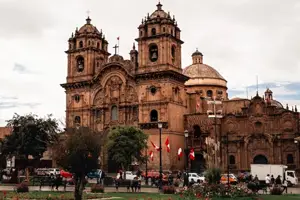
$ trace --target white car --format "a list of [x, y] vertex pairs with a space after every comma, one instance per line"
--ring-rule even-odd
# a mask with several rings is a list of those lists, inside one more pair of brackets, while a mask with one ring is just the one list
[[[141, 177], [136, 177], [138, 176], [131, 171], [127, 171], [125, 172], [126, 174], [126, 180], [135, 180], [133, 179], [138, 178], [139, 181], [141, 179]], [[119, 179], [120, 178], [120, 174], [118, 173], [116, 178]], [[124, 179], [124, 175], [123, 173], [123, 177]]]
[[56, 168], [47, 168], [45, 174], [48, 175], [52, 176], [59, 175], [60, 175], [60, 169]]
[[196, 173], [188, 173], [189, 178], [188, 176], [189, 182], [195, 181], [194, 182], [198, 183], [203, 182], [205, 181], [205, 177], [203, 176], [204, 175], [200, 176]]

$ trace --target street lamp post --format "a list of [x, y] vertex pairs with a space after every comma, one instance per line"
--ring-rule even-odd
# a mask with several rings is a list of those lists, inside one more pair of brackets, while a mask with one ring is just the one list
[[[213, 111], [209, 110], [207, 112], [209, 118], [214, 118], [214, 122], [215, 128], [214, 126], [215, 132], [215, 141], [218, 145], [217, 127], [217, 120], [218, 118], [222, 118], [222, 110], [218, 110], [217, 112], [216, 107], [216, 105], [218, 105], [222, 104], [222, 101], [216, 101], [216, 97], [214, 97], [212, 101], [207, 101], [207, 104], [212, 104], [213, 106]], [[218, 162], [217, 149], [215, 149], [214, 161], [215, 165], [218, 165]]]
[[189, 167], [188, 162], [188, 152], [189, 154], [188, 150], [189, 152], [188, 145], [188, 138], [189, 134], [188, 130], [186, 130], [184, 131], [185, 143], [185, 169], [187, 172]]
[[146, 160], [145, 169], [146, 167], [145, 172], [146, 170], [145, 175], [145, 184], [148, 185], [148, 156], [147, 147], [145, 150], [146, 156]]
[[159, 167], [160, 165], [159, 174], [160, 172], [159, 180], [160, 184], [159, 182], [159, 188], [161, 191], [162, 187], [162, 172], [163, 174], [162, 169], [162, 140], [161, 142], [162, 138], [162, 123], [160, 122], [158, 122], [159, 134], [159, 144], [160, 154], [160, 158]]
[[228, 189], [230, 184], [229, 177], [229, 172], [230, 168], [229, 163], [230, 165], [229, 149], [229, 140], [228, 133], [227, 131], [226, 138], [226, 145], [227, 149], [226, 147], [227, 161], [227, 173], [228, 171], [227, 177], [227, 179]]

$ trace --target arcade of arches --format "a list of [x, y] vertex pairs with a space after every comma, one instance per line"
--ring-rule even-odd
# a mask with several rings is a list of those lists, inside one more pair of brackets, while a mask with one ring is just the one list
[[[124, 59], [118, 52], [117, 45], [113, 49], [109, 46], [103, 32], [91, 23], [92, 20], [88, 17], [84, 25], [71, 34], [67, 51], [68, 57], [66, 83], [61, 84], [66, 93], [66, 128], [73, 127], [77, 125], [87, 126], [97, 131], [105, 138], [111, 127], [119, 125], [127, 125], [139, 127], [149, 134], [148, 147], [152, 148], [151, 142], [158, 144], [159, 140], [158, 121], [163, 122], [162, 141], [169, 139], [171, 146], [171, 153], [167, 152], [163, 145], [163, 168], [171, 170], [184, 169], [184, 159], [177, 160], [177, 148], [184, 148], [185, 144], [184, 130], [188, 130], [189, 134], [187, 141], [189, 149], [194, 147], [196, 158], [189, 166], [193, 171], [202, 172], [206, 167], [208, 162], [204, 155], [208, 147], [206, 143], [210, 137], [219, 142], [220, 151], [217, 152], [221, 166], [225, 169], [228, 162], [232, 170], [242, 170], [249, 169], [251, 163], [268, 163], [287, 164], [290, 168], [299, 169], [299, 148], [294, 142], [294, 137], [299, 135], [299, 116], [296, 107], [290, 109], [274, 99], [272, 91], [268, 88], [263, 96], [257, 95], [251, 99], [237, 98], [229, 99], [227, 92], [227, 80], [214, 68], [204, 63], [204, 56], [198, 49], [191, 55], [191, 65], [182, 67], [182, 54], [181, 50], [183, 43], [177, 21], [164, 11], [160, 2], [154, 11], [144, 19], [138, 27], [137, 49], [135, 43], [129, 53], [128, 59]], [[111, 172], [115, 171], [114, 164], [104, 150], [100, 158], [101, 167]], [[214, 106], [207, 101], [214, 99], [223, 103], [216, 104], [215, 110], [224, 117], [216, 119], [208, 118], [207, 113], [213, 112]], [[159, 157], [156, 151], [154, 160], [148, 163], [149, 169], [159, 169]], [[109, 54], [109, 49], [114, 51], [114, 55]], [[225, 154], [227, 145], [229, 154]]]

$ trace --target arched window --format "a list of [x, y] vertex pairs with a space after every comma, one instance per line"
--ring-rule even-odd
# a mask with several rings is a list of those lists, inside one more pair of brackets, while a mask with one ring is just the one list
[[194, 132], [194, 138], [200, 138], [201, 134], [201, 130], [199, 126], [198, 125], [194, 125], [196, 126], [193, 126]]
[[78, 72], [82, 72], [84, 69], [84, 58], [81, 56], [77, 57], [77, 61], [76, 59], [77, 63], [77, 70]]
[[116, 105], [114, 105], [113, 107], [112, 105], [111, 112], [111, 120], [114, 121], [118, 120], [118, 109]]
[[79, 116], [75, 116], [74, 122], [76, 123], [74, 124], [80, 124], [81, 122], [81, 117]]
[[229, 164], [233, 164], [231, 165], [235, 164], [235, 156], [231, 155], [229, 157]]
[[97, 110], [96, 113], [96, 117], [98, 120], [101, 116], [101, 110]]
[[75, 97], [74, 98], [76, 103], [78, 103], [80, 100], [80, 95], [75, 95]]
[[90, 46], [91, 42], [90, 44], [90, 39], [88, 42], [88, 46]]
[[294, 159], [292, 154], [288, 154], [287, 157], [287, 164], [293, 164], [294, 163]]
[[150, 113], [150, 121], [153, 122], [157, 122], [158, 120], [158, 112], [156, 110], [152, 110]]
[[140, 31], [140, 35], [142, 38], [143, 34], [143, 31]]
[[207, 93], [207, 97], [212, 97], [213, 95], [213, 94], [212, 90], [208, 90]]
[[152, 36], [156, 35], [156, 29], [154, 28], [152, 28], [151, 31]]
[[149, 58], [151, 62], [154, 62], [158, 60], [158, 46], [155, 44], [151, 44], [149, 47]]
[[164, 26], [163, 28], [163, 32], [164, 34], [166, 30]]
[[172, 58], [174, 58], [175, 60], [176, 52], [176, 47], [174, 46], [172, 46], [171, 50], [171, 54]]
[[79, 44], [79, 48], [83, 48], [83, 41], [80, 41]]
[[100, 47], [100, 43], [98, 41], [97, 43], [97, 49], [101, 48]]

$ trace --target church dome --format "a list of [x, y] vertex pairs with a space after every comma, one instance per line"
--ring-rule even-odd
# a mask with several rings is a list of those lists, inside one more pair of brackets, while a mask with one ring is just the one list
[[195, 85], [215, 85], [225, 87], [227, 87], [227, 82], [223, 76], [216, 70], [212, 67], [203, 63], [203, 54], [197, 50], [192, 55], [193, 60], [193, 64], [187, 67], [183, 70], [183, 74], [189, 77], [190, 79], [184, 84], [188, 86]]
[[283, 108], [283, 105], [278, 101], [274, 100], [270, 100], [271, 104], [271, 106], [275, 106], [277, 108]]
[[159, 2], [157, 5], [157, 10], [153, 12], [150, 16], [150, 19], [159, 18], [168, 18], [168, 17], [170, 18], [169, 14], [165, 12], [162, 8], [162, 4]]
[[86, 24], [81, 27], [78, 32], [80, 34], [91, 33], [95, 33], [100, 34], [100, 33], [97, 28], [90, 23], [91, 21], [92, 20], [88, 17], [86, 20]]

